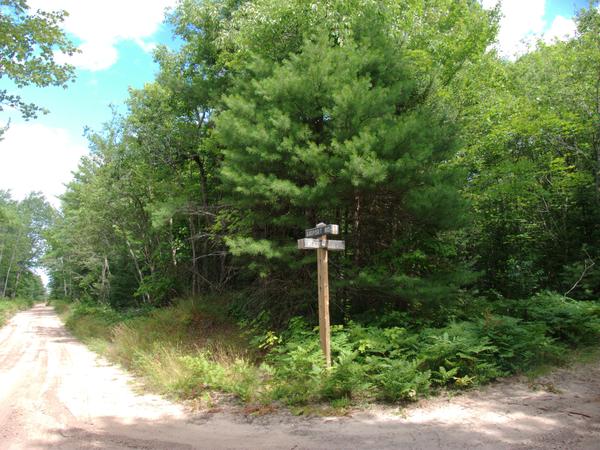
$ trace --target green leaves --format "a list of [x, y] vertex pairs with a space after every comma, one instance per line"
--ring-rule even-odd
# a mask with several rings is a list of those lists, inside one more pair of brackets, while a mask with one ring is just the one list
[[41, 278], [33, 271], [40, 266], [42, 257], [46, 249], [46, 235], [55, 215], [55, 211], [39, 193], [32, 193], [21, 201], [13, 201], [8, 193], [0, 190], [0, 298], [12, 298], [19, 297], [34, 300], [41, 299], [45, 293]]
[[[66, 87], [68, 82], [74, 78], [74, 68], [66, 64], [62, 65], [57, 63], [54, 58], [54, 52], [59, 51], [70, 56], [77, 50], [66, 37], [60, 26], [67, 13], [63, 11], [51, 12], [38, 11], [33, 13], [29, 12], [26, 0], [1, 0], [0, 5], [0, 77], [4, 76], [8, 78], [19, 88], [31, 85], [43, 87], [52, 85]], [[25, 119], [35, 118], [37, 114], [46, 110], [33, 104], [24, 103], [18, 95], [8, 93], [6, 90], [0, 90], [0, 111], [6, 106], [19, 110]]]
[[[325, 217], [335, 217], [352, 241], [343, 264], [355, 267], [343, 277], [352, 280], [358, 271], [384, 273], [395, 264], [383, 267], [375, 255], [392, 246], [397, 252], [391, 258], [401, 258], [402, 252], [423, 248], [445, 238], [439, 232], [455, 229], [462, 221], [463, 204], [456, 189], [462, 178], [455, 166], [441, 167], [456, 151], [455, 132], [452, 121], [441, 106], [435, 87], [448, 60], [435, 59], [431, 40], [426, 44], [418, 35], [422, 30], [442, 45], [448, 44], [438, 25], [428, 22], [419, 32], [404, 26], [410, 19], [394, 2], [333, 1], [311, 6], [303, 2], [260, 1], [246, 4], [233, 15], [234, 28], [226, 38], [247, 64], [235, 79], [235, 86], [225, 98], [225, 109], [217, 115], [215, 133], [224, 154], [221, 174], [228, 201], [244, 213], [236, 232], [245, 243], [270, 241], [273, 249], [288, 247], [300, 230]], [[286, 277], [285, 268], [295, 267], [301, 255], [283, 252], [263, 265], [241, 259], [245, 267], [254, 266], [276, 278]], [[465, 3], [456, 8], [474, 20], [485, 20], [477, 7]], [[386, 275], [388, 282], [423, 277], [429, 273], [394, 273]], [[440, 270], [441, 255], [425, 250], [432, 273]], [[444, 32], [461, 26], [458, 13], [444, 23]], [[270, 34], [280, 26], [287, 31], [275, 42]], [[412, 3], [406, 8], [416, 15], [422, 6]], [[453, 8], [448, 2], [439, 1], [436, 7]], [[472, 58], [470, 50], [460, 58]], [[443, 297], [441, 285], [437, 298]], [[369, 238], [377, 230], [377, 239]], [[239, 254], [237, 245], [230, 249]], [[373, 289], [364, 283], [362, 289]]]
[[[410, 329], [353, 323], [332, 327], [332, 368], [324, 371], [317, 329], [311, 330], [302, 319], [292, 319], [267, 357], [275, 375], [271, 382], [274, 396], [295, 404], [318, 400], [378, 398], [390, 402], [413, 401], [441, 388], [462, 389], [488, 382], [501, 376], [532, 370], [542, 365], [563, 361], [567, 348], [597, 339], [599, 331], [598, 320], [600, 316], [597, 303], [575, 302], [553, 294], [546, 294], [519, 302], [487, 303], [491, 310], [495, 305], [501, 313], [471, 314], [469, 320], [453, 321], [442, 327], [423, 326]], [[393, 315], [385, 314], [384, 319]]]
[[[583, 265], [597, 257], [599, 235], [594, 224], [600, 213], [597, 193], [598, 179], [596, 171], [597, 141], [597, 98], [591, 92], [596, 84], [599, 64], [593, 63], [591, 42], [598, 36], [585, 30], [584, 21], [598, 16], [597, 10], [593, 8], [580, 14], [580, 34], [571, 41], [540, 46], [513, 63], [499, 61], [489, 56], [465, 72], [466, 79], [458, 81], [456, 95], [470, 97], [465, 106], [462, 132], [465, 151], [458, 162], [468, 168], [470, 175], [465, 191], [474, 206], [474, 221], [469, 236], [475, 252], [480, 257], [476, 267], [487, 272], [481, 287], [492, 288], [509, 297], [527, 296], [544, 287], [566, 292], [576, 283], [583, 270], [575, 274], [570, 268]], [[586, 271], [585, 280], [573, 293], [581, 298], [590, 298], [590, 283], [596, 285], [596, 269]]]
[[[597, 78], [597, 10], [581, 12], [579, 36], [569, 42], [544, 45], [512, 63], [487, 50], [497, 28], [499, 10], [487, 11], [473, 0], [406, 0], [326, 0], [319, 2], [272, 0], [184, 0], [168, 19], [182, 45], [175, 51], [162, 48], [155, 54], [161, 68], [156, 81], [131, 92], [127, 112], [90, 137], [93, 156], [83, 162], [64, 199], [63, 212], [52, 236], [51, 264], [54, 290], [120, 304], [168, 302], [176, 296], [230, 288], [253, 292], [244, 308], [267, 309], [272, 317], [284, 318], [299, 312], [312, 314], [315, 281], [314, 255], [296, 250], [294, 242], [319, 221], [339, 224], [347, 250], [331, 256], [332, 307], [338, 321], [369, 311], [395, 311], [418, 323], [448, 324], [448, 313], [469, 305], [470, 287], [483, 295], [525, 297], [547, 286], [580, 298], [595, 298], [599, 291], [599, 228], [597, 98], [592, 94]], [[451, 375], [441, 373], [469, 363], [468, 358], [431, 363], [432, 383], [439, 377], [458, 382], [462, 372]], [[350, 353], [362, 358], [387, 337], [368, 337]], [[477, 383], [472, 373], [462, 382]], [[348, 373], [353, 372], [352, 358], [348, 357]]]

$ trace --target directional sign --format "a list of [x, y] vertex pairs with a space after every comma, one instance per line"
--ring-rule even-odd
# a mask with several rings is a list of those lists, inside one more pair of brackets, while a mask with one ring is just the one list
[[323, 244], [325, 244], [325, 241], [322, 241], [318, 239], [306, 238], [302, 239], [298, 239], [298, 249], [309, 250], [322, 248]]
[[327, 368], [331, 367], [331, 358], [329, 300], [328, 257], [328, 251], [340, 251], [345, 249], [345, 241], [341, 240], [329, 240], [326, 235], [338, 235], [340, 226], [332, 224], [318, 223], [315, 228], [305, 230], [305, 238], [298, 240], [298, 248], [302, 250], [317, 250], [318, 290], [318, 299], [320, 342], [325, 359]]
[[312, 250], [322, 248], [333, 251], [338, 251], [345, 250], [345, 241], [339, 240], [324, 240], [308, 238], [298, 239], [298, 249], [307, 250]]
[[339, 226], [335, 224], [330, 224], [328, 225], [318, 226], [315, 228], [305, 230], [305, 237], [310, 238], [320, 237], [326, 235], [335, 235], [339, 234]]
[[341, 240], [328, 240], [324, 242], [328, 243], [326, 248], [331, 251], [338, 251], [345, 250], [345, 241]]

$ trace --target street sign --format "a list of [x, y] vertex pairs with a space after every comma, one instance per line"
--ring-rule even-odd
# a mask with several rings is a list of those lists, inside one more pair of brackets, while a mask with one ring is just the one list
[[318, 288], [318, 299], [319, 321], [320, 340], [323, 353], [325, 357], [327, 368], [331, 367], [331, 358], [329, 300], [328, 259], [328, 251], [338, 251], [345, 250], [345, 241], [341, 240], [329, 240], [327, 235], [331, 234], [336, 235], [339, 233], [339, 226], [334, 224], [327, 225], [323, 223], [319, 223], [315, 228], [305, 230], [305, 238], [298, 240], [298, 248], [302, 250], [317, 250]]
[[317, 227], [310, 229], [305, 230], [305, 236], [308, 238], [314, 238], [323, 236], [328, 235], [335, 235], [339, 234], [339, 226], [334, 224], [324, 225], [326, 224], [319, 224]]
[[333, 251], [340, 251], [345, 250], [345, 241], [339, 240], [316, 239], [308, 238], [298, 239], [298, 249], [305, 250], [312, 250], [321, 248]]
[[327, 250], [334, 251], [340, 251], [345, 250], [345, 241], [341, 240], [328, 240], [324, 242], [326, 242], [326, 246]]
[[320, 239], [304, 238], [302, 239], [298, 239], [298, 248], [304, 250], [318, 249], [324, 247], [324, 245], [326, 241], [321, 241]]

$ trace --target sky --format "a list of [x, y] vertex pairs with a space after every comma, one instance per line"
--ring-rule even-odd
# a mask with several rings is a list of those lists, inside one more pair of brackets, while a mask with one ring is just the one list
[[[175, 45], [169, 29], [163, 22], [165, 8], [174, 7], [176, 0], [27, 0], [31, 8], [51, 10], [64, 9], [70, 13], [64, 23], [64, 30], [82, 52], [71, 58], [58, 54], [56, 60], [73, 64], [77, 70], [77, 79], [66, 90], [58, 87], [42, 88], [29, 87], [18, 91], [24, 99], [50, 109], [50, 113], [28, 122], [21, 119], [15, 111], [0, 112], [0, 124], [5, 124], [10, 118], [10, 127], [0, 144], [0, 189], [11, 191], [13, 198], [22, 199], [30, 192], [40, 190], [55, 207], [59, 207], [59, 197], [64, 191], [81, 157], [87, 153], [87, 144], [83, 132], [86, 127], [97, 130], [112, 117], [110, 105], [120, 106], [127, 99], [129, 87], [140, 88], [147, 82], [152, 81], [158, 68], [152, 57], [152, 49], [158, 44]], [[526, 42], [541, 37], [548, 41], [555, 39], [566, 39], [574, 33], [575, 25], [572, 19], [574, 12], [588, 4], [588, 0], [504, 0], [502, 7], [503, 17], [497, 45], [498, 51], [509, 59], [528, 50]], [[14, 86], [4, 79], [0, 81], [0, 88], [15, 92]], [[493, 7], [498, 0], [481, 0], [485, 8]]]
[[163, 23], [165, 9], [176, 5], [176, 0], [27, 0], [31, 9], [64, 10], [70, 13], [63, 24], [64, 31], [82, 52], [71, 58], [58, 54], [55, 58], [60, 62], [68, 62], [76, 67], [76, 81], [66, 89], [58, 87], [16, 89], [12, 83], [0, 79], [0, 88], [19, 93], [23, 99], [49, 109], [50, 113], [25, 122], [17, 112], [6, 110], [0, 114], [0, 125], [10, 122], [10, 126], [0, 144], [0, 189], [11, 191], [13, 198], [21, 199], [32, 191], [41, 191], [55, 207], [59, 206], [58, 196], [63, 193], [81, 157], [87, 153], [87, 141], [83, 134], [86, 127], [97, 130], [112, 117], [110, 105], [121, 106], [127, 98], [129, 87], [138, 88], [153, 80], [159, 66], [153, 61], [152, 50], [158, 44], [173, 45], [170, 30]]

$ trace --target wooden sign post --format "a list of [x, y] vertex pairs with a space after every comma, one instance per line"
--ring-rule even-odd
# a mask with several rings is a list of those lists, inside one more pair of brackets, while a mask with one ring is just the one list
[[304, 250], [317, 249], [318, 285], [318, 297], [319, 319], [320, 339], [321, 347], [325, 357], [327, 367], [331, 367], [330, 328], [329, 303], [328, 257], [328, 250], [339, 251], [345, 249], [345, 242], [338, 240], [329, 240], [327, 236], [329, 234], [337, 235], [339, 231], [338, 225], [327, 225], [323, 223], [319, 223], [316, 227], [305, 231], [306, 238], [298, 240], [298, 248]]

